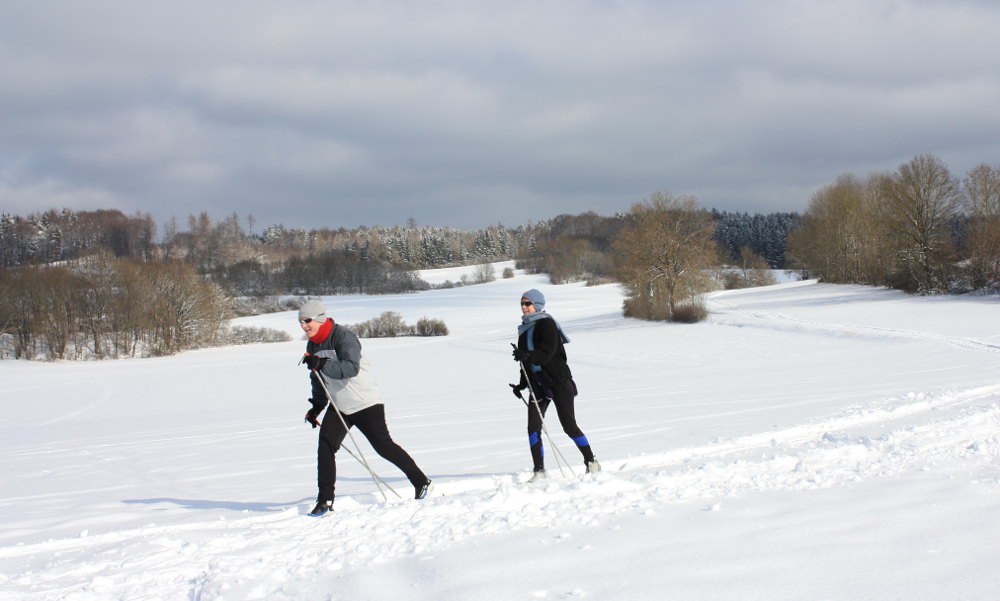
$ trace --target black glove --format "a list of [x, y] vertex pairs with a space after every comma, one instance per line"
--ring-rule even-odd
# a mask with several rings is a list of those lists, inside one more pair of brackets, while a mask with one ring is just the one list
[[515, 347], [512, 354], [515, 361], [522, 362], [526, 362], [529, 357], [529, 352], [516, 347]]
[[319, 401], [310, 398], [306, 400], [313, 406], [305, 415], [305, 421], [311, 424], [314, 429], [320, 425], [318, 418], [319, 416], [326, 407], [326, 403]]
[[327, 360], [327, 357], [319, 357], [315, 355], [307, 354], [303, 357], [303, 361], [306, 365], [310, 371], [316, 370], [320, 370]]
[[512, 389], [513, 394], [518, 398], [523, 400], [522, 391], [528, 386], [524, 385], [514, 384], [508, 384]]

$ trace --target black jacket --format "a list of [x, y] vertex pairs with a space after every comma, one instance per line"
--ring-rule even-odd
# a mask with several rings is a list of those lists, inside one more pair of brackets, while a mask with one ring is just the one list
[[[545, 318], [534, 321], [534, 328], [520, 335], [518, 339], [518, 348], [527, 353], [527, 359], [524, 363], [525, 370], [532, 375], [532, 364], [541, 367], [540, 377], [532, 383], [535, 390], [543, 396], [550, 397], [565, 390], [575, 395], [576, 390], [571, 371], [567, 363], [567, 357], [562, 338], [553, 319]], [[532, 333], [533, 350], [528, 351], [527, 334]], [[522, 372], [520, 385], [526, 385], [527, 383]]]

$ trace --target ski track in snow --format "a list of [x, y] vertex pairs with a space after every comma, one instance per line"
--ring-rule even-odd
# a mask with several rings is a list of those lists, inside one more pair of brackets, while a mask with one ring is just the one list
[[[709, 320], [714, 324], [744, 327], [749, 326], [804, 330], [814, 333], [848, 336], [869, 336], [907, 340], [929, 341], [947, 344], [961, 349], [996, 353], [1000, 353], [1000, 344], [992, 343], [971, 338], [941, 335], [928, 332], [845, 323], [839, 323], [798, 318], [772, 311], [742, 310], [721, 300], [727, 293], [722, 292], [712, 295], [709, 306], [713, 313]], [[736, 319], [724, 316], [726, 313], [740, 317]], [[720, 318], [717, 313], [724, 314]]]
[[[0, 599], [287, 599], [297, 598], [293, 583], [314, 581], [320, 574], [438, 550], [468, 538], [531, 528], [597, 527], [616, 514], [657, 512], [657, 508], [676, 503], [700, 503], [709, 511], [718, 509], [726, 499], [761, 491], [812, 489], [849, 485], [867, 478], [889, 477], [962, 459], [988, 462], [1000, 459], [1000, 386], [930, 396], [915, 394], [886, 409], [856, 408], [830, 419], [702, 446], [606, 462], [602, 473], [562, 479], [554, 468], [548, 481], [537, 484], [522, 483], [527, 473], [437, 480], [434, 494], [424, 501], [384, 500], [372, 494], [339, 497], [335, 513], [320, 519], [305, 517], [306, 506], [298, 505], [246, 512], [245, 518], [166, 526], [151, 525], [135, 529], [0, 549], [3, 574], [20, 574], [0, 580]], [[21, 572], [18, 564], [35, 562], [46, 556], [44, 572]], [[893, 424], [911, 420], [918, 423], [892, 429]], [[285, 559], [276, 566], [269, 557]]]
[[[777, 313], [750, 312], [743, 315], [761, 321], [773, 320], [787, 328], [801, 328], [806, 325], [811, 332], [841, 335], [863, 335], [889, 338], [913, 340], [938, 342], [954, 346], [961, 349], [996, 353], [1000, 353], [1000, 345], [968, 338], [939, 335], [931, 333], [861, 325], [847, 324], [838, 324], [794, 318]], [[712, 320], [721, 325], [747, 325], [742, 323], [735, 324], [722, 318]]]

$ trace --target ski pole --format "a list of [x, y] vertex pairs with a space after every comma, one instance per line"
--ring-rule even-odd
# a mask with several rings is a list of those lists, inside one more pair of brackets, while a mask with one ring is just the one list
[[[379, 482], [380, 482], [387, 487], [394, 493], [399, 497], [399, 494], [387, 483], [380, 477], [375, 473], [371, 471], [371, 475]], [[363, 464], [362, 460], [350, 450], [350, 448], [346, 446], [343, 446], [344, 450], [348, 452], [350, 455]], [[336, 410], [335, 406], [333, 410]]]
[[[545, 425], [544, 420], [544, 416], [540, 408], [540, 405], [534, 392], [534, 388], [531, 385], [531, 381], [523, 362], [518, 361], [519, 365], [527, 383], [531, 402], [539, 416], [542, 430], [556, 454], [557, 462], [561, 476], [566, 477], [561, 464], [565, 463], [572, 476], [577, 477], [569, 463], [565, 458], [558, 447], [554, 442]], [[521, 400], [527, 405], [528, 403], [521, 396]], [[512, 342], [512, 347], [517, 348]]]
[[323, 389], [328, 400], [332, 406], [330, 410], [334, 411], [358, 452], [356, 456], [348, 447], [344, 446], [345, 449], [368, 470], [384, 500], [388, 500], [387, 496], [381, 486], [383, 484], [399, 498], [402, 497], [394, 489], [378, 476], [370, 466], [339, 410], [336, 406], [322, 377], [314, 368], [311, 371]]

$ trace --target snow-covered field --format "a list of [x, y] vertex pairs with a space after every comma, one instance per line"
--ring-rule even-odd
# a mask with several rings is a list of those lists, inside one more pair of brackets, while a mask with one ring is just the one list
[[[304, 348], [293, 312], [238, 320], [293, 331], [296, 342], [198, 351], [167, 358], [80, 363], [0, 362], [0, 600], [406, 600], [503, 601], [547, 599], [654, 600], [996, 600], [1000, 588], [1000, 301], [995, 297], [915, 297], [880, 289], [799, 282], [711, 295], [709, 321], [694, 325], [656, 324], [622, 319], [617, 287], [549, 286], [544, 277], [520, 274], [488, 284], [399, 296], [325, 298], [338, 322], [358, 322], [392, 309], [411, 323], [424, 316], [445, 320], [450, 337], [363, 340], [386, 400], [390, 431], [436, 482], [435, 493], [425, 501], [382, 499], [364, 469], [344, 454], [335, 513], [317, 520], [306, 516], [315, 496], [315, 431], [302, 423], [308, 389], [306, 369], [296, 364]], [[530, 485], [524, 408], [506, 386], [518, 375], [509, 351], [519, 319], [518, 297], [532, 286], [545, 291], [549, 308], [574, 339], [567, 348], [579, 387], [577, 415], [605, 468], [601, 474], [582, 476], [579, 456], [552, 416], [548, 429], [578, 475], [561, 478], [549, 448], [549, 481]], [[358, 437], [377, 472], [408, 498], [411, 487]], [[430, 281], [459, 280], [460, 270], [424, 274]]]

